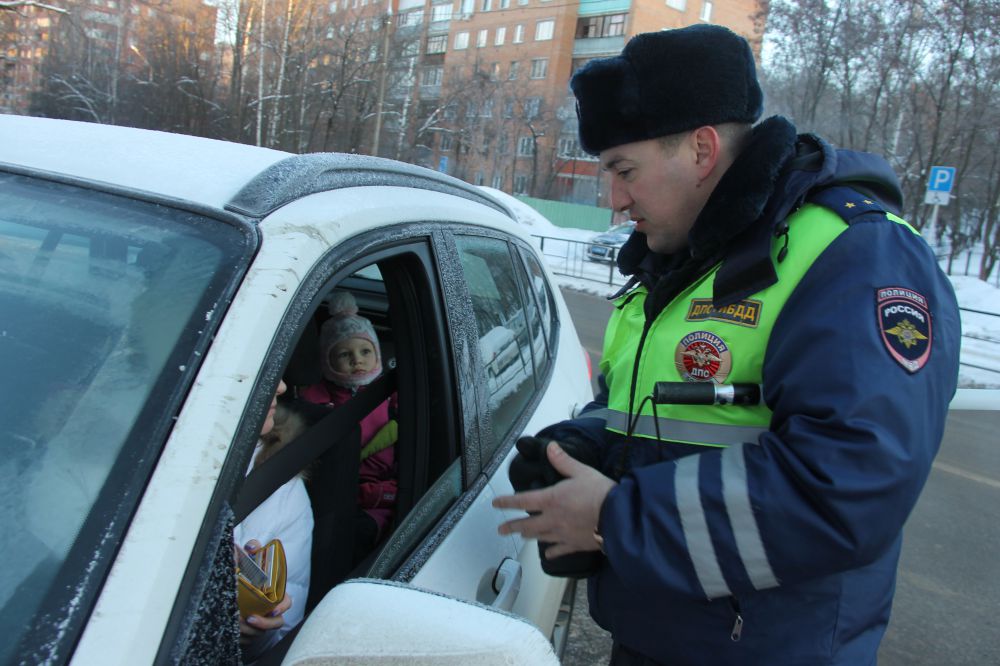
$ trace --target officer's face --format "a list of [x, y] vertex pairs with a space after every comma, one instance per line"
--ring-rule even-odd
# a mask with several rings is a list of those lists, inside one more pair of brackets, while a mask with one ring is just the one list
[[601, 152], [599, 157], [603, 169], [610, 173], [612, 185], [612, 205], [616, 210], [627, 213], [636, 223], [636, 231], [646, 234], [648, 247], [655, 252], [669, 254], [686, 247], [688, 234], [708, 195], [700, 185], [696, 151], [689, 132], [676, 138], [674, 145], [665, 146], [659, 138], [617, 146]]

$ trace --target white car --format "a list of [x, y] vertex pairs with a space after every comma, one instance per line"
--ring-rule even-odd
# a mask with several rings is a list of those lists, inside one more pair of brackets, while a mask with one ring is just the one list
[[[516, 514], [491, 508], [492, 497], [512, 492], [506, 473], [516, 438], [571, 415], [592, 398], [585, 354], [560, 295], [527, 235], [498, 200], [446, 175], [384, 159], [332, 154], [291, 155], [273, 150], [164, 133], [84, 123], [0, 115], [0, 409], [3, 419], [0, 504], [5, 543], [0, 580], [0, 616], [6, 631], [0, 663], [150, 664], [196, 661], [233, 637], [235, 589], [232, 555], [232, 526], [283, 482], [310, 464], [309, 492], [316, 523], [307, 621], [266, 658], [294, 663], [321, 654], [332, 663], [350, 654], [355, 664], [392, 654], [426, 663], [468, 663], [454, 655], [488, 654], [504, 663], [554, 663], [565, 637], [572, 586], [541, 573], [535, 543], [497, 534], [497, 525]], [[280, 378], [290, 387], [283, 401], [319, 378], [318, 328], [334, 288], [350, 290], [380, 336], [387, 373], [250, 474], [245, 474]], [[345, 559], [325, 526], [340, 529], [355, 511], [355, 487], [322, 483], [330, 466], [358, 448], [357, 420], [392, 391], [398, 395], [398, 495], [393, 530], [361, 564], [346, 570], [330, 563]], [[506, 321], [532, 333], [515, 335], [524, 370], [495, 397], [484, 360], [496, 350], [488, 337]]]

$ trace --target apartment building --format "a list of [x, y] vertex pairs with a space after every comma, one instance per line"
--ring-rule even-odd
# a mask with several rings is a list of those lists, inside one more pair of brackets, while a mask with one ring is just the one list
[[50, 54], [57, 39], [68, 56], [90, 60], [104, 59], [120, 75], [128, 71], [140, 79], [152, 70], [150, 50], [162, 46], [164, 28], [183, 34], [186, 41], [194, 43], [202, 62], [213, 58], [217, 7], [203, 0], [181, 0], [173, 2], [158, 0], [47, 0], [43, 3], [26, 3], [0, 12], [0, 113], [28, 113], [32, 95], [40, 86], [44, 61]]
[[706, 22], [725, 25], [759, 45], [755, 16], [760, 10], [756, 0], [564, 0], [399, 0], [397, 25], [420, 26], [429, 15], [413, 93], [423, 117], [440, 110], [441, 121], [423, 125], [422, 136], [412, 138], [422, 149], [417, 161], [480, 185], [487, 185], [510, 192], [580, 203], [608, 205], [596, 161], [579, 151], [574, 103], [567, 84], [573, 72], [592, 58], [617, 54], [633, 34]]
[[0, 12], [0, 113], [26, 113], [30, 93], [37, 87], [39, 72], [38, 66], [47, 53], [52, 25], [58, 14], [44, 8], [30, 5]]

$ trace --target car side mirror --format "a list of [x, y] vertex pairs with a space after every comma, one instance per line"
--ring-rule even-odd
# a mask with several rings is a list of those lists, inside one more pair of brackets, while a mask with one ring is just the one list
[[525, 664], [558, 666], [559, 662], [550, 643], [537, 628], [522, 618], [478, 604], [388, 581], [371, 579], [352, 579], [332, 589], [308, 617], [283, 660], [283, 666], [318, 666], [348, 663], [357, 666], [411, 663], [462, 666], [472, 663], [487, 665]]

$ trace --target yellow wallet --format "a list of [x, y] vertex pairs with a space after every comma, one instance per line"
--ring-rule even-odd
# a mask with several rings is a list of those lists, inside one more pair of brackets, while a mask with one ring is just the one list
[[265, 616], [285, 598], [286, 571], [286, 562], [281, 540], [274, 539], [251, 555], [240, 549], [237, 558], [237, 601], [241, 617], [252, 615]]

